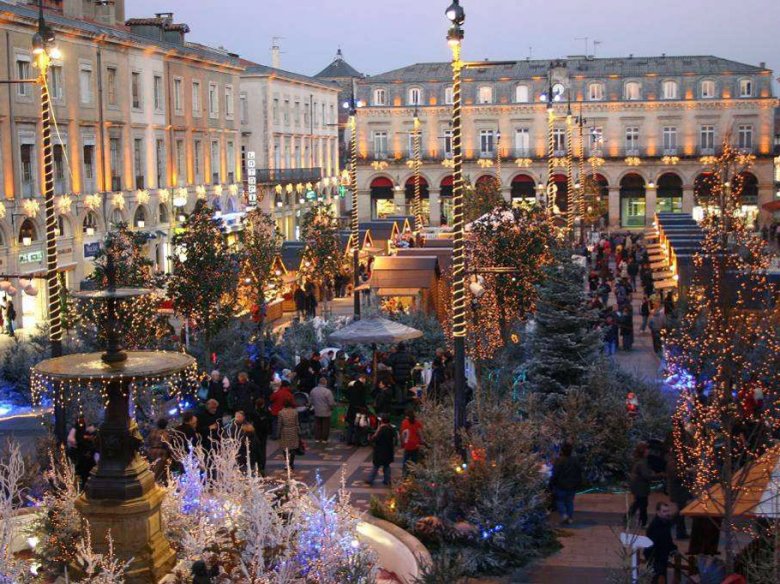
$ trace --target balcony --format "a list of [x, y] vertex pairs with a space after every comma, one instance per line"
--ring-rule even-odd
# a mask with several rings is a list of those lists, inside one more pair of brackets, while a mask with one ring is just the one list
[[677, 156], [678, 154], [678, 148], [674, 147], [676, 148], [664, 148], [663, 151], [663, 156]]
[[292, 183], [319, 182], [322, 178], [322, 169], [319, 167], [315, 168], [274, 169], [256, 169], [257, 182], [261, 184], [278, 183]]
[[534, 158], [534, 151], [529, 147], [523, 147], [519, 148], [515, 148], [510, 150], [508, 156], [511, 158]]

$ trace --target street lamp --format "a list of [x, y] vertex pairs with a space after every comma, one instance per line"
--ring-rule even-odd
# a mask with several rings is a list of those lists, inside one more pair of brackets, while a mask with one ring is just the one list
[[463, 454], [460, 432], [466, 425], [465, 337], [466, 333], [466, 285], [465, 270], [462, 150], [461, 140], [462, 126], [461, 72], [464, 64], [461, 59], [461, 47], [464, 34], [462, 27], [465, 21], [465, 13], [458, 0], [454, 0], [445, 13], [451, 24], [447, 36], [448, 43], [452, 52], [453, 96], [452, 119], [453, 183], [453, 237], [452, 296], [452, 328], [455, 357], [454, 388], [454, 427], [456, 448]]

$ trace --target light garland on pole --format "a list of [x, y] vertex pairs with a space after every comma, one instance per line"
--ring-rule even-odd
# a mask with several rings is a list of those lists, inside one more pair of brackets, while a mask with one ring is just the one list
[[424, 224], [422, 214], [421, 185], [421, 125], [417, 110], [415, 110], [413, 125], [414, 175], [414, 196], [413, 209], [415, 220], [415, 231], [419, 233], [423, 230]]
[[567, 154], [566, 158], [567, 166], [567, 230], [569, 239], [573, 243], [574, 237], [575, 202], [576, 198], [575, 195], [573, 171], [573, 119], [570, 99], [569, 101], [566, 120], [567, 142]]
[[355, 319], [360, 319], [361, 313], [360, 291], [357, 289], [360, 285], [359, 264], [359, 213], [358, 207], [359, 201], [357, 179], [358, 154], [357, 149], [357, 112], [358, 106], [353, 82], [351, 98], [346, 105], [349, 111], [350, 147], [349, 179], [351, 194], [351, 213], [350, 217], [351, 235], [354, 245], [352, 262], [353, 278], [353, 313]]

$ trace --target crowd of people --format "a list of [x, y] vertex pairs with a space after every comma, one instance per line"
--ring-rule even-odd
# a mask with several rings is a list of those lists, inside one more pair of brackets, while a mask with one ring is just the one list
[[591, 307], [599, 312], [599, 325], [602, 331], [605, 354], [612, 356], [620, 350], [631, 351], [635, 340], [634, 306], [632, 301], [635, 294], [643, 295], [640, 307], [641, 325], [639, 334], [650, 333], [655, 353], [660, 353], [662, 349], [662, 332], [676, 315], [675, 297], [672, 289], [665, 292], [656, 290], [648, 252], [640, 236], [628, 233], [604, 235], [591, 248], [585, 247], [584, 253], [590, 266], [588, 274], [588, 287], [591, 298]]

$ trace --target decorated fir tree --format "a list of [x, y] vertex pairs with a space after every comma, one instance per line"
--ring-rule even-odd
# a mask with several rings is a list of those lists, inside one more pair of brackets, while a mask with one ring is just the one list
[[316, 202], [304, 215], [301, 226], [301, 238], [306, 244], [298, 274], [299, 284], [311, 283], [321, 287], [327, 284], [332, 284], [341, 267], [341, 252], [340, 239], [338, 231], [338, 222], [331, 205], [321, 202]]
[[281, 248], [283, 237], [272, 217], [260, 209], [255, 207], [246, 214], [245, 227], [242, 236], [242, 252], [239, 285], [239, 293], [241, 298], [247, 305], [258, 325], [258, 328], [262, 331], [266, 303], [277, 297], [282, 277], [273, 269], [273, 263]]
[[215, 219], [213, 210], [203, 201], [198, 201], [193, 211], [187, 218], [181, 231], [174, 236], [172, 243], [174, 251], [172, 258], [173, 273], [169, 280], [168, 291], [177, 313], [194, 324], [208, 350], [210, 346], [210, 339], [235, 315], [238, 282], [239, 264], [237, 255], [229, 246], [222, 232], [219, 221]]
[[468, 182], [464, 185], [465, 189], [464, 206], [464, 215], [466, 223], [474, 221], [485, 215], [490, 213], [505, 202], [500, 191], [500, 185], [497, 178], [493, 176], [489, 176], [479, 181], [473, 186]]

